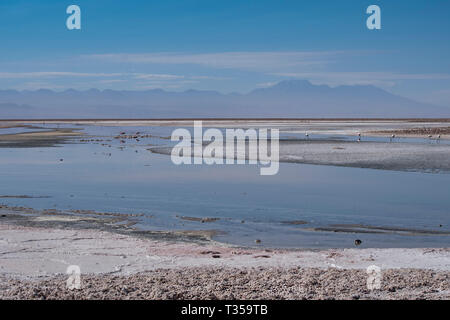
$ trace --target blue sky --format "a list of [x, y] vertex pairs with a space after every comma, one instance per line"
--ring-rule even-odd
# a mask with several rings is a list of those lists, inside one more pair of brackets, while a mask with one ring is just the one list
[[[57, 90], [90, 88], [142, 90], [156, 88], [176, 91], [190, 89], [215, 90], [222, 92], [246, 92], [254, 88], [267, 86], [285, 79], [307, 79], [315, 83], [334, 85], [351, 84], [373, 84], [394, 93], [421, 101], [450, 106], [450, 2], [445, 0], [385, 1], [346, 0], [288, 1], [212, 0], [202, 1], [75, 0], [71, 1], [55, 0], [1, 0], [0, 5], [0, 89], [30, 89], [48, 88]], [[382, 30], [368, 30], [366, 26], [366, 7], [374, 3], [381, 7]], [[81, 7], [82, 29], [69, 31], [66, 27], [66, 9], [71, 3]]]

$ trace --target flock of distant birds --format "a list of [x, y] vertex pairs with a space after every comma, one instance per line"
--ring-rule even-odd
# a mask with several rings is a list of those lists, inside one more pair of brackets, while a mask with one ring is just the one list
[[[395, 133], [390, 136], [390, 142], [393, 142], [396, 137]], [[360, 142], [361, 140], [361, 133], [359, 132], [357, 132], [357, 137], [358, 135], [357, 141]], [[439, 142], [441, 138], [441, 134], [437, 135], [435, 139], [437, 143], [438, 142]], [[309, 139], [309, 134], [307, 131], [305, 134], [306, 139]], [[432, 135], [428, 135], [428, 137], [430, 140], [434, 137]]]

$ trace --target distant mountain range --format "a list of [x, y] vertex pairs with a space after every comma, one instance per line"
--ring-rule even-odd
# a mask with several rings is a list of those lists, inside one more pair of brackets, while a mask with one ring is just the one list
[[214, 91], [204, 91], [190, 90], [182, 92], [172, 92], [159, 89], [143, 91], [124, 91], [91, 89], [86, 91], [68, 90], [60, 92], [44, 89], [32, 91], [0, 90], [0, 119], [51, 118], [190, 118], [197, 117], [208, 118], [245, 117], [258, 118], [271, 117], [275, 118], [296, 117], [379, 117], [383, 118], [398, 117], [450, 117], [450, 107], [440, 107], [417, 102], [400, 96], [394, 95], [374, 86], [364, 85], [330, 87], [325, 85], [314, 85], [305, 80], [287, 80], [266, 88], [256, 89], [246, 94], [224, 94]]

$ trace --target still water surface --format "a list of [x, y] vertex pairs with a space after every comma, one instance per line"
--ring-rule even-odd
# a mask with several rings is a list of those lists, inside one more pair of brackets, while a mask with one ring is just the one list
[[[310, 229], [338, 224], [359, 224], [375, 226], [433, 230], [450, 232], [450, 175], [351, 168], [282, 163], [276, 176], [260, 176], [257, 165], [173, 165], [168, 156], [150, 153], [150, 146], [171, 144], [165, 137], [169, 136], [173, 128], [163, 127], [83, 127], [86, 132], [112, 141], [104, 142], [76, 142], [48, 148], [0, 148], [0, 195], [28, 195], [49, 197], [28, 199], [10, 198], [0, 199], [0, 203], [25, 206], [40, 209], [79, 209], [103, 212], [144, 213], [137, 227], [146, 230], [216, 230], [223, 231], [214, 239], [232, 244], [254, 246], [257, 238], [266, 247], [302, 248], [352, 247], [355, 239], [363, 240], [362, 247], [449, 247], [450, 235], [409, 235], [389, 233], [353, 233], [314, 231]], [[113, 137], [123, 130], [154, 135], [138, 142], [127, 142], [123, 144]], [[219, 217], [218, 221], [207, 223], [182, 220], [179, 216], [198, 217]], [[306, 221], [302, 226], [285, 223], [298, 220]]]

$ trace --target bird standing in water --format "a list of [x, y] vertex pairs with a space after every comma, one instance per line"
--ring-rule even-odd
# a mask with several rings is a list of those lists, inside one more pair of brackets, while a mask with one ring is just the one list
[[391, 139], [390, 137], [390, 142], [394, 141], [392, 140], [395, 139], [395, 134], [392, 134]]

